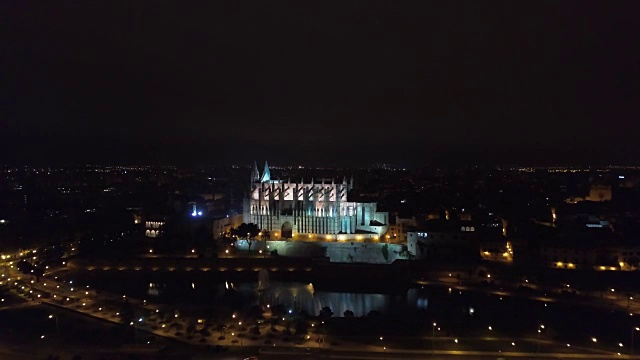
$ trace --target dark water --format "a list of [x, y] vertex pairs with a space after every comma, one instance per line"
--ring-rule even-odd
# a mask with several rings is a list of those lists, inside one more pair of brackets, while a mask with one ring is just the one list
[[164, 273], [160, 274], [152, 272], [86, 272], [72, 275], [74, 281], [118, 294], [162, 304], [181, 303], [179, 304], [206, 306], [221, 302], [233, 304], [237, 308], [257, 303], [281, 304], [297, 311], [304, 311], [308, 314], [317, 315], [322, 307], [330, 307], [336, 316], [341, 316], [348, 310], [353, 312], [356, 317], [365, 316], [373, 310], [382, 314], [388, 313], [392, 308], [401, 308], [426, 309], [428, 304], [427, 295], [417, 288], [407, 288], [398, 292], [397, 287], [387, 292], [379, 292], [380, 286], [376, 286], [374, 291], [347, 292], [341, 289], [349, 288], [348, 284], [336, 282], [334, 286], [313, 284], [305, 273], [291, 279], [267, 280], [268, 285], [260, 291], [257, 272], [250, 276], [234, 276], [222, 277], [199, 273]]
[[428, 334], [431, 330], [431, 325], [435, 320], [443, 333], [459, 336], [485, 336], [536, 337], [540, 325], [546, 325], [541, 336], [550, 339], [569, 342], [576, 345], [595, 346], [591, 341], [592, 336], [598, 338], [597, 346], [614, 350], [621, 342], [626, 347], [630, 346], [631, 328], [640, 325], [640, 315], [630, 316], [628, 311], [609, 309], [566, 302], [548, 302], [520, 297], [500, 296], [479, 292], [449, 290], [445, 287], [431, 287], [411, 286], [404, 291], [352, 292], [335, 290], [349, 288], [337, 280], [335, 289], [325, 285], [319, 286], [307, 281], [269, 281], [262, 291], [258, 291], [259, 285], [257, 273], [245, 278], [231, 277], [227, 280], [186, 273], [157, 274], [140, 272], [130, 273], [115, 272], [75, 275], [79, 282], [152, 302], [169, 304], [175, 303], [214, 307], [224, 303], [238, 310], [260, 302], [264, 304], [281, 304], [293, 312], [304, 311], [310, 315], [317, 315], [322, 307], [330, 307], [336, 317], [342, 317], [345, 311], [352, 311], [355, 317], [364, 317], [373, 311], [381, 314], [386, 327], [393, 322], [398, 329], [413, 328]]

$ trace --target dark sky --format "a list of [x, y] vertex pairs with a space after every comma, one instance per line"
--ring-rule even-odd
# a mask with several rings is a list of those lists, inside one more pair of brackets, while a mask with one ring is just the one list
[[640, 23], [640, 1], [336, 1], [188, 1], [3, 1], [0, 10], [0, 162], [221, 164], [268, 160], [274, 163], [341, 164], [397, 163], [410, 164], [438, 161], [549, 163], [640, 163]]

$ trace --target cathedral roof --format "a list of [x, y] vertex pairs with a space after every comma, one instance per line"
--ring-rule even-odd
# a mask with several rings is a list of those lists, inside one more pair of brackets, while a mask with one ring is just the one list
[[267, 161], [266, 163], [265, 161], [265, 165], [263, 173], [261, 179], [260, 177], [260, 182], [268, 182], [272, 179], [271, 178], [270, 172]]

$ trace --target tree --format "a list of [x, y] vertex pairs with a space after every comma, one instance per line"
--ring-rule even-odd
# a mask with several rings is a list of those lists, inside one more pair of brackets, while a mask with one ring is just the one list
[[279, 304], [272, 306], [272, 312], [273, 316], [277, 317], [281, 317], [285, 315], [286, 313], [286, 309], [283, 304]]
[[275, 326], [279, 324], [279, 318], [276, 316], [275, 316], [270, 319], [270, 327], [272, 332], [275, 332], [276, 330]]
[[375, 310], [371, 310], [367, 315], [367, 317], [372, 318], [379, 318], [381, 317], [381, 313]]
[[255, 238], [260, 232], [259, 228], [256, 224], [250, 223], [243, 223], [237, 228], [231, 230], [232, 235], [234, 235], [238, 238], [242, 239], [243, 238], [247, 240], [249, 251], [251, 250], [252, 243], [251, 239]]
[[308, 330], [308, 326], [306, 321], [303, 319], [298, 319], [295, 324], [295, 334], [298, 335], [306, 335]]
[[256, 336], [260, 335], [260, 328], [258, 324], [257, 323], [252, 327], [251, 332], [252, 334]]
[[260, 231], [259, 227], [255, 224], [251, 223], [242, 223], [238, 228], [232, 229], [232, 234], [238, 237], [239, 238], [243, 238], [248, 240], [253, 238], [258, 235]]
[[389, 259], [389, 255], [388, 244], [385, 243], [382, 247], [381, 252], [382, 250], [382, 254], [386, 262], [387, 260], [387, 263]]
[[330, 307], [324, 307], [320, 310], [319, 315], [319, 317], [323, 319], [327, 319], [332, 317], [333, 315], [333, 313]]
[[195, 245], [200, 247], [204, 247], [210, 244], [212, 240], [212, 236], [208, 230], [207, 229], [205, 225], [201, 225], [195, 229], [192, 234], [192, 241]]
[[133, 320], [135, 315], [134, 310], [128, 300], [126, 300], [122, 306], [119, 312], [120, 314], [120, 320], [121, 324], [128, 325], [129, 325], [132, 320]]
[[189, 322], [189, 323], [186, 328], [186, 332], [188, 335], [192, 335], [194, 334], [196, 330], [196, 326], [193, 322]]
[[346, 310], [343, 315], [344, 315], [345, 318], [353, 318], [354, 316], [354, 315], [353, 311], [349, 310]]
[[198, 331], [199, 334], [204, 337], [207, 337], [211, 335], [211, 331], [210, 333], [209, 328], [205, 325], [203, 328]]
[[216, 329], [220, 334], [222, 337], [224, 334], [224, 330], [225, 332], [226, 326], [223, 324], [221, 323], [217, 325]]
[[246, 316], [248, 319], [252, 319], [256, 320], [264, 318], [263, 317], [263, 311], [262, 307], [258, 305], [253, 305], [248, 311]]

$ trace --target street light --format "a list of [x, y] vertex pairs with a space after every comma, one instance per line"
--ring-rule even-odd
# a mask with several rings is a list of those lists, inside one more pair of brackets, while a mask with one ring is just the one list
[[537, 353], [541, 352], [540, 351], [540, 336], [542, 332], [543, 329], [545, 329], [545, 326], [542, 324], [540, 324], [538, 329], [537, 332], [538, 333], [537, 335], [538, 339], [537, 344]]
[[631, 355], [634, 355], [634, 337], [635, 331], [640, 331], [640, 327], [632, 327], [631, 332], [631, 348], [630, 353], [631, 351]]
[[433, 322], [432, 327], [432, 357], [434, 354], [434, 346], [435, 336], [435, 332], [436, 322]]
[[47, 317], [50, 319], [51, 319], [55, 318], [56, 326], [56, 335], [59, 335], [59, 328], [58, 317], [53, 315], [54, 314], [52, 314]]

